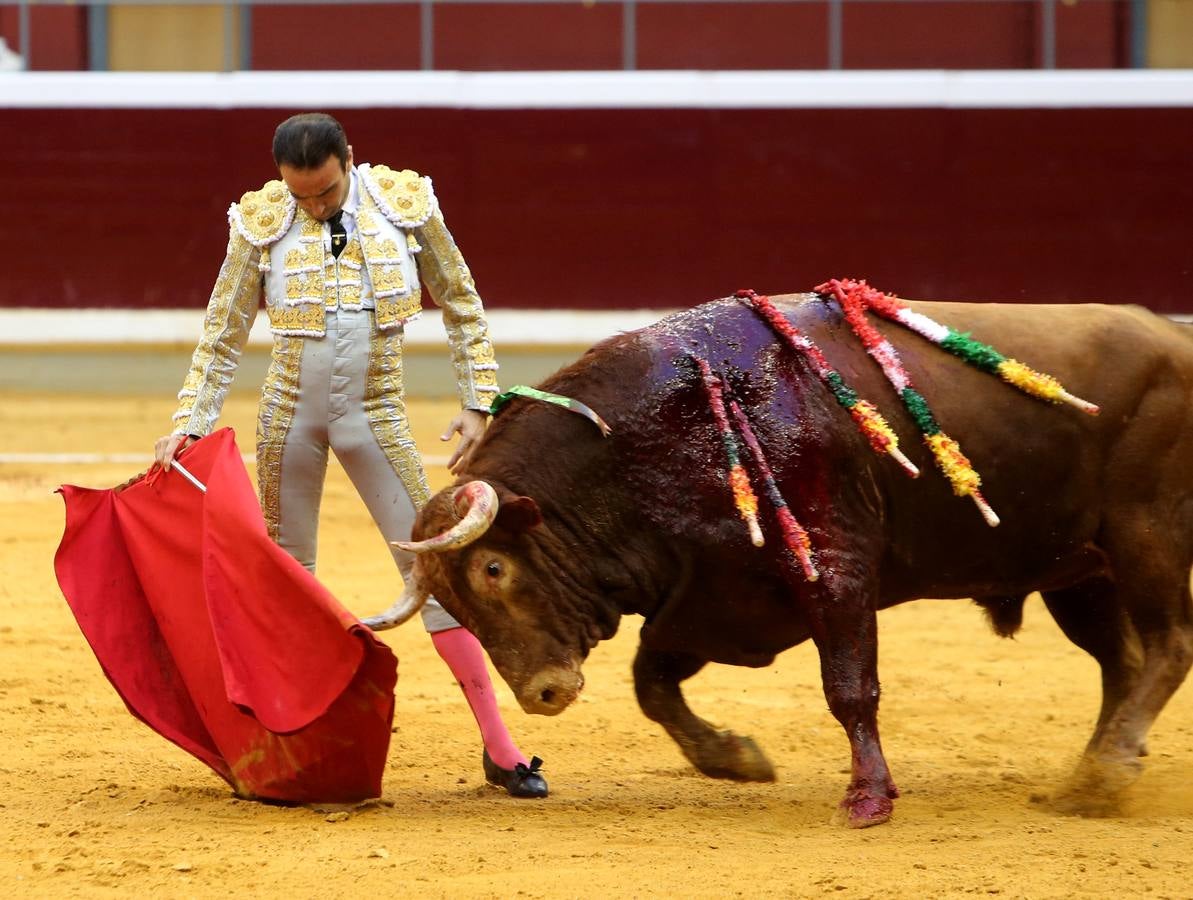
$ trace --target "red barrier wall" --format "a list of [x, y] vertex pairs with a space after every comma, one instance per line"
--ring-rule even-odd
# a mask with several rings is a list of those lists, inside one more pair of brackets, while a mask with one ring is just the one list
[[[686, 306], [745, 287], [772, 292], [805, 290], [829, 276], [857, 276], [903, 297], [1138, 302], [1166, 311], [1193, 312], [1193, 108], [1161, 109], [556, 110], [522, 111], [421, 109], [347, 110], [339, 112], [359, 159], [415, 168], [433, 176], [448, 220], [491, 307], [624, 308]], [[0, 170], [6, 173], [0, 229], [6, 260], [0, 271], [0, 304], [7, 306], [202, 307], [225, 248], [227, 204], [274, 175], [268, 144], [282, 110], [0, 110]]]
[[816, 3], [785, 4], [773, 3], [754, 3], [746, 1], [734, 4], [684, 3], [639, 4], [637, 8], [637, 67], [643, 69], [711, 69], [734, 70], [771, 69], [820, 69], [829, 67], [828, 48], [829, 25], [827, 5]]
[[[842, 14], [842, 65], [848, 69], [913, 68], [1010, 69], [1043, 66], [1039, 0], [928, 0], [918, 3], [876, 1], [845, 3]], [[816, 69], [828, 67], [829, 3], [734, 2], [640, 3], [637, 7], [637, 69]], [[439, 4], [434, 8], [434, 66], [440, 69], [487, 70], [620, 69], [623, 62], [622, 6], [615, 4], [553, 4], [512, 2], [496, 4]], [[419, 67], [419, 6], [367, 5], [328, 6], [263, 5], [251, 9], [253, 70], [296, 69], [414, 69]], [[1058, 68], [1111, 68], [1129, 65], [1129, 2], [1100, 0], [1055, 6], [1056, 64]], [[319, 53], [295, 51], [309, 44], [311, 34], [320, 34]]]
[[[1026, 69], [1043, 67], [1041, 3], [1021, 0], [993, 0], [977, 3], [939, 1], [917, 6], [877, 0], [870, 2], [845, 4], [842, 11], [843, 67], [865, 69], [900, 68]], [[1056, 3], [1055, 8], [1057, 68], [1107, 68], [1125, 66], [1129, 63], [1129, 9], [1124, 3]]]
[[[935, 0], [919, 4], [876, 0], [843, 6], [843, 66], [848, 69], [903, 68], [1034, 68], [1042, 65], [1038, 0], [993, 0], [975, 3]], [[744, 3], [644, 3], [637, 6], [637, 67], [641, 69], [814, 69], [827, 67], [828, 3]], [[435, 6], [434, 66], [441, 69], [489, 70], [616, 69], [623, 67], [622, 8], [613, 4], [509, 4], [448, 4]], [[372, 3], [331, 6], [261, 5], [250, 9], [251, 67], [256, 70], [419, 69], [420, 7], [410, 4], [389, 6]], [[1056, 5], [1056, 65], [1061, 68], [1113, 68], [1129, 64], [1129, 3], [1099, 1]], [[71, 5], [30, 7], [31, 70], [78, 70], [87, 68], [87, 9]], [[14, 50], [19, 46], [18, 7], [0, 4], [0, 34]], [[311, 35], [318, 35], [318, 51], [311, 52]]]
[[[251, 68], [259, 71], [282, 70], [361, 70], [420, 69], [420, 10], [418, 5], [344, 5], [333, 7], [283, 4], [255, 6], [251, 11]], [[319, 35], [317, 53], [310, 50], [311, 35]]]

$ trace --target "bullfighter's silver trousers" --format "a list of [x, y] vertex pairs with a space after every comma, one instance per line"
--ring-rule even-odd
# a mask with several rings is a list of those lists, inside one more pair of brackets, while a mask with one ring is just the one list
[[[268, 427], [273, 417], [271, 390], [290, 394], [278, 385], [288, 380], [275, 369], [282, 355], [276, 351], [262, 398], [258, 456], [259, 467], [270, 439], [282, 441], [276, 473], [260, 473], [263, 499], [269, 491], [268, 478], [276, 478], [277, 543], [311, 572], [315, 571], [318, 516], [330, 449], [334, 451], [386, 541], [406, 585], [412, 578], [413, 555], [389, 545], [390, 540], [408, 540], [417, 510], [409, 492], [375, 436], [366, 411], [365, 394], [376, 327], [372, 310], [340, 310], [326, 313], [326, 336], [301, 338], [296, 390], [290, 401], [292, 412], [286, 427]], [[459, 623], [430, 597], [421, 612], [425, 629], [432, 633], [459, 627]], [[397, 407], [405, 412], [399, 397]]]

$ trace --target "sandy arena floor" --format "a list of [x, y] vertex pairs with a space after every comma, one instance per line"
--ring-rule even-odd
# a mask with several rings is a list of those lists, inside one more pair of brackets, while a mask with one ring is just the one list
[[[626, 619], [619, 637], [595, 650], [586, 668], [588, 688], [577, 706], [555, 720], [524, 716], [501, 684], [508, 720], [525, 749], [544, 757], [553, 795], [544, 802], [513, 801], [482, 781], [479, 738], [463, 700], [417, 623], [387, 635], [400, 659], [395, 727], [382, 799], [350, 809], [286, 808], [236, 800], [214, 773], [131, 718], [107, 683], [59, 592], [51, 566], [64, 519], [57, 484], [112, 485], [145, 467], [131, 464], [30, 464], [0, 463], [0, 597], [0, 879], [15, 896], [314, 897], [362, 896], [472, 897], [838, 896], [843, 898], [1193, 896], [1193, 694], [1185, 686], [1152, 730], [1150, 759], [1123, 818], [1094, 820], [1058, 816], [1047, 803], [1091, 732], [1100, 694], [1095, 663], [1061, 637], [1036, 597], [1028, 604], [1026, 628], [1013, 643], [995, 638], [969, 602], [922, 602], [882, 613], [883, 741], [902, 796], [891, 824], [857, 833], [829, 823], [848, 778], [848, 743], [825, 707], [812, 646], [794, 648], [762, 671], [710, 666], [689, 685], [692, 705], [704, 717], [755, 737], [780, 770], [777, 784], [744, 786], [708, 780], [691, 770], [668, 738], [636, 710], [629, 670], [639, 622]], [[172, 384], [157, 399], [0, 395], [0, 453], [145, 452], [168, 422]], [[343, 474], [333, 466], [322, 521], [320, 576], [345, 605], [362, 616], [385, 607], [399, 588], [388, 554]], [[444, 453], [436, 437], [452, 413], [447, 404], [413, 403], [412, 412], [425, 453]], [[252, 450], [253, 397], [234, 394], [224, 419]]]

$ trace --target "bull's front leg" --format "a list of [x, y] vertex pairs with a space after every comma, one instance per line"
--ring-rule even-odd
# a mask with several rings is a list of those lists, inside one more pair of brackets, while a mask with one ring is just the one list
[[877, 623], [876, 606], [870, 599], [860, 599], [854, 596], [826, 598], [809, 611], [813, 639], [819, 651], [824, 692], [831, 712], [844, 728], [850, 743], [852, 756], [851, 781], [840, 808], [850, 827], [861, 828], [884, 823], [892, 816], [894, 798], [900, 793], [891, 778], [880, 744], [877, 725], [879, 686], [877, 671]]
[[716, 728], [693, 713], [688, 706], [680, 688], [680, 683], [696, 674], [707, 662], [689, 654], [657, 652], [640, 644], [633, 667], [636, 693], [640, 706], [647, 717], [661, 725], [676, 743], [689, 761], [702, 773], [711, 777], [743, 781], [770, 782], [776, 780], [773, 766], [751, 738]]

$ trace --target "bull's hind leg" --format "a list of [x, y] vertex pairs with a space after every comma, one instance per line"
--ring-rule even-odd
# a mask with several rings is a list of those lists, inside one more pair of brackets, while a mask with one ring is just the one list
[[[1058, 804], [1067, 810], [1088, 815], [1113, 814], [1118, 808], [1121, 793], [1137, 776], [1142, 768], [1138, 758], [1145, 753], [1146, 733], [1168, 700], [1182, 683], [1193, 661], [1193, 608], [1189, 591], [1187, 555], [1149, 526], [1141, 530], [1141, 541], [1128, 543], [1113, 556], [1118, 600], [1135, 631], [1143, 657], [1137, 662], [1128, 655], [1118, 683], [1112, 683], [1097, 728], [1075, 773]], [[1121, 698], [1113, 702], [1117, 692]]]
[[676, 743], [689, 761], [702, 773], [711, 777], [745, 781], [768, 782], [776, 780], [773, 766], [751, 738], [716, 728], [693, 713], [688, 706], [680, 688], [680, 683], [696, 674], [705, 664], [704, 660], [686, 654], [657, 652], [640, 645], [633, 666], [636, 693], [641, 708], [647, 717], [661, 725]]
[[1102, 705], [1094, 732], [1087, 749], [1094, 749], [1099, 745], [1106, 726], [1120, 708], [1137, 682], [1142, 663], [1139, 642], [1130, 619], [1121, 605], [1116, 586], [1108, 579], [1096, 578], [1066, 589], [1042, 592], [1045, 604], [1064, 634], [1076, 645], [1094, 657], [1101, 667], [1102, 689]]

